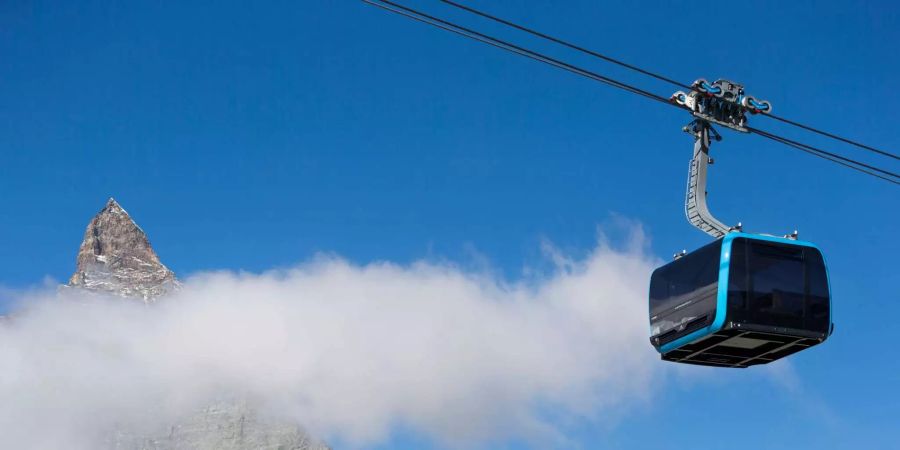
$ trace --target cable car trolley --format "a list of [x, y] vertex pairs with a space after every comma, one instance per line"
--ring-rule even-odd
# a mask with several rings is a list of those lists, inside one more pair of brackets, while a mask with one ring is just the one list
[[742, 86], [727, 80], [719, 80], [711, 84], [701, 78], [693, 84], [691, 93], [677, 92], [671, 98], [672, 102], [685, 107], [696, 119], [683, 129], [693, 135], [695, 141], [693, 157], [690, 163], [684, 213], [692, 225], [715, 238], [713, 242], [693, 252], [676, 254], [673, 261], [655, 270], [651, 276], [649, 298], [650, 342], [660, 352], [662, 360], [711, 366], [743, 368], [771, 362], [824, 342], [832, 332], [830, 289], [826, 265], [820, 249], [812, 243], [798, 240], [797, 232], [782, 236], [745, 233], [740, 224], [728, 227], [711, 215], [706, 202], [707, 168], [712, 161], [708, 154], [712, 138], [720, 142], [721, 136], [712, 128], [711, 123], [746, 133], [746, 114], [768, 113], [772, 110], [769, 102], [757, 100], [745, 94]]

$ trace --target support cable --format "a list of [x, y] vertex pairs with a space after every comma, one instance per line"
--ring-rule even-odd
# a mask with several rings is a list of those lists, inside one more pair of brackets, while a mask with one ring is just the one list
[[664, 76], [638, 67], [617, 59], [588, 49], [552, 36], [545, 34], [535, 30], [503, 19], [470, 7], [450, 0], [441, 0], [442, 2], [474, 14], [533, 35], [578, 51], [643, 74], [670, 84], [689, 90], [695, 90], [692, 86], [680, 82]]
[[471, 39], [557, 67], [577, 74], [648, 98], [668, 105], [683, 108], [670, 102], [667, 98], [579, 67], [564, 62], [546, 55], [476, 31], [462, 26], [427, 14], [388, 0], [361, 0], [366, 3], [383, 9]]
[[[804, 144], [754, 128], [750, 128], [750, 132], [771, 140], [775, 141], [796, 149], [830, 161], [860, 172], [873, 176], [900, 186], [900, 179], [897, 174], [872, 167], [854, 160], [847, 158]], [[864, 169], [867, 167], [879, 172], [887, 173], [890, 177], [881, 175], [872, 171]]]
[[[424, 13], [388, 0], [361, 0], [366, 3], [399, 15], [493, 46], [579, 75], [683, 110], [687, 109], [670, 101], [666, 98], [645, 90], [562, 61], [546, 55]], [[776, 135], [763, 130], [747, 127], [751, 132], [791, 147], [872, 176], [900, 185], [900, 175], [833, 153]], [[680, 83], [649, 73], [649, 75], [683, 87]], [[618, 64], [631, 68], [632, 66], [613, 60]], [[448, 0], [441, 0], [451, 4], [458, 5]], [[879, 172], [888, 176], [880, 175], [874, 172]], [[642, 69], [633, 68], [644, 73]], [[463, 8], [469, 10], [468, 6]]]
[[[700, 92], [694, 87], [677, 81], [668, 77], [638, 67], [600, 53], [512, 22], [451, 0], [440, 0], [444, 3], [482, 17], [544, 39], [601, 59], [682, 88]], [[883, 150], [806, 125], [772, 114], [764, 115], [779, 121], [867, 150], [900, 161], [899, 155]]]

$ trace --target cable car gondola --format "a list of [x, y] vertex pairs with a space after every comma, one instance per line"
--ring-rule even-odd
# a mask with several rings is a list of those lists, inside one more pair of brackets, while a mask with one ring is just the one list
[[[747, 107], [743, 86], [727, 80], [718, 80], [712, 85], [701, 79], [692, 84], [695, 90], [688, 94], [677, 92], [672, 96], [672, 101], [687, 108], [696, 119], [683, 129], [695, 137], [694, 151], [689, 170], [685, 212], [690, 223], [716, 239], [711, 243], [689, 254], [676, 255], [675, 260], [655, 270], [651, 277], [649, 298], [650, 340], [664, 360], [701, 365], [742, 368], [771, 362], [826, 341], [832, 330], [830, 292], [826, 266], [820, 251], [813, 243], [798, 241], [796, 232], [782, 237], [744, 233], [741, 226], [728, 227], [711, 215], [707, 205], [707, 170], [712, 161], [709, 157], [710, 137], [721, 140], [721, 136], [710, 126], [714, 123], [746, 133], [746, 112], [757, 113], [756, 106]], [[771, 111], [771, 104], [753, 99], [754, 105], [765, 104], [765, 111]]]
[[832, 329], [829, 285], [826, 266], [820, 250], [810, 242], [739, 232], [730, 232], [724, 236], [655, 270], [650, 282], [650, 304], [651, 342], [666, 361], [725, 367], [745, 367], [768, 363], [826, 341]]

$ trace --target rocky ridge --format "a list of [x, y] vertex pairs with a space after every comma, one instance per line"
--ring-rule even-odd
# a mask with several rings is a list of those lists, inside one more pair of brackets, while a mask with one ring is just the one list
[[[141, 300], [148, 304], [167, 294], [178, 290], [181, 286], [174, 273], [163, 264], [151, 246], [146, 234], [114, 199], [110, 198], [104, 207], [89, 223], [77, 256], [76, 270], [68, 282], [68, 287]], [[172, 425], [159, 435], [143, 436], [124, 430], [116, 430], [107, 440], [107, 448], [119, 450], [329, 450], [327, 446], [313, 439], [297, 424], [273, 422], [261, 419], [251, 403], [244, 399], [232, 399], [228, 398], [193, 413], [186, 420]]]
[[144, 232], [114, 199], [110, 198], [103, 209], [92, 219], [88, 225], [76, 259], [76, 270], [69, 280], [69, 286], [131, 298], [137, 298], [149, 303], [161, 296], [178, 289], [179, 285], [174, 273], [163, 264], [151, 246], [149, 240]]

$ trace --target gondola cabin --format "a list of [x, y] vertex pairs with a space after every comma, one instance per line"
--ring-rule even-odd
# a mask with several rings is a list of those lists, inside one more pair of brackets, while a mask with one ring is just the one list
[[752, 365], [765, 364], [821, 343], [832, 333], [829, 281], [824, 260], [819, 249], [811, 243], [783, 238], [731, 232], [716, 241], [656, 269], [651, 276], [649, 306], [652, 345], [661, 353], [663, 360], [702, 365], [745, 368]]

